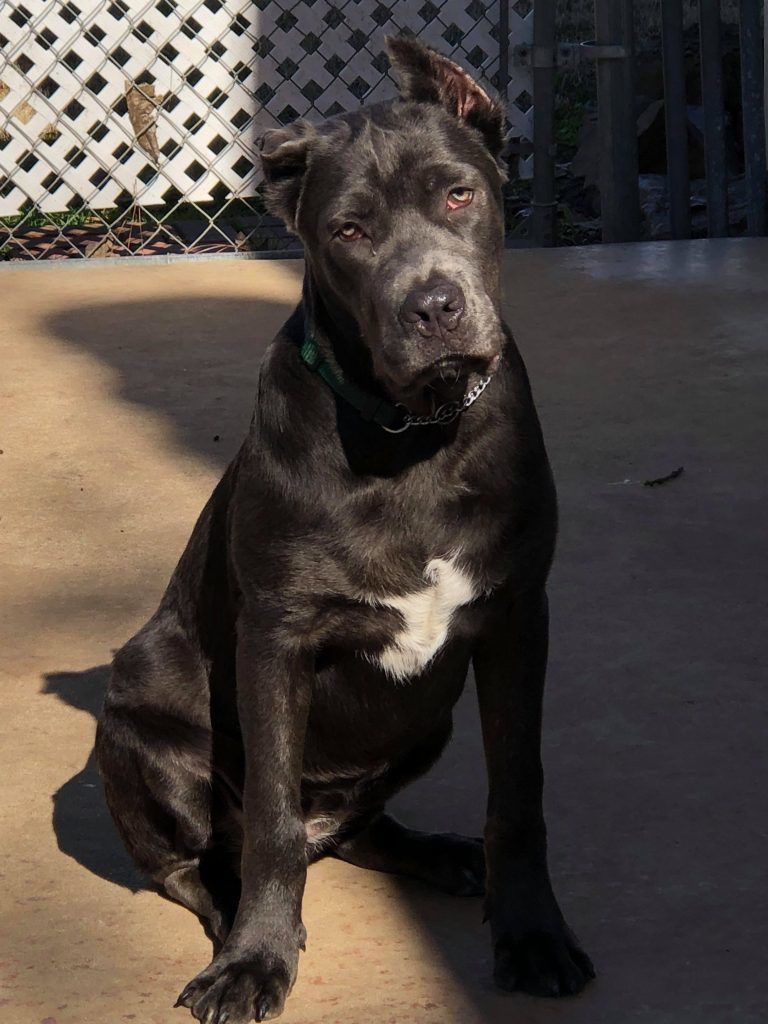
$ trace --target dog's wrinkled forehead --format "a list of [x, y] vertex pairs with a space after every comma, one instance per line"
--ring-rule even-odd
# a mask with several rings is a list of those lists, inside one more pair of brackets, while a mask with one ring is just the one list
[[426, 192], [443, 184], [483, 180], [495, 188], [500, 180], [495, 162], [472, 134], [454, 123], [439, 109], [413, 105], [392, 107], [383, 105], [365, 110], [336, 124], [323, 126], [319, 131], [309, 169], [312, 185], [303, 190], [296, 221], [311, 230], [317, 218], [356, 213], [364, 217], [380, 208], [391, 213], [404, 206], [417, 206]]
[[398, 118], [385, 105], [360, 110], [343, 116], [334, 122], [327, 122], [320, 130], [321, 143], [317, 151], [317, 160], [340, 165], [340, 169], [348, 168], [349, 177], [354, 177], [354, 172], [364, 172], [363, 177], [371, 179], [374, 188], [403, 172], [403, 159], [408, 155], [408, 143], [412, 141], [409, 125]]

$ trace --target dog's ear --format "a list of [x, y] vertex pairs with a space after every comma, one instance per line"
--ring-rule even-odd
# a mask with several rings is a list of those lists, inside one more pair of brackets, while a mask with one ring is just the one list
[[315, 130], [308, 122], [298, 121], [287, 127], [268, 130], [260, 140], [260, 155], [266, 184], [265, 203], [270, 212], [284, 220], [290, 230], [296, 230], [296, 216], [303, 178], [307, 167], [310, 149], [315, 137]]
[[403, 99], [442, 105], [451, 114], [479, 130], [493, 156], [497, 158], [504, 144], [504, 113], [502, 105], [484, 91], [468, 72], [445, 56], [407, 36], [387, 37], [385, 43], [390, 62], [398, 75], [400, 92]]

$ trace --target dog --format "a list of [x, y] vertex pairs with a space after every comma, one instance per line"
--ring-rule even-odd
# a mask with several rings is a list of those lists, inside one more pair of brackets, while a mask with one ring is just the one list
[[[335, 117], [317, 127], [301, 121], [266, 133], [261, 150], [268, 205], [305, 244], [306, 264], [302, 301], [264, 355], [250, 433], [202, 512], [155, 615], [116, 655], [95, 746], [109, 807], [130, 854], [166, 894], [203, 918], [214, 941], [215, 958], [183, 990], [177, 1002], [206, 1024], [237, 1024], [278, 1016], [295, 980], [306, 935], [300, 911], [308, 863], [328, 854], [362, 867], [413, 876], [453, 894], [484, 894], [498, 986], [552, 996], [578, 993], [595, 973], [559, 910], [548, 876], [540, 753], [541, 711], [548, 638], [546, 583], [557, 535], [555, 490], [524, 366], [500, 311], [504, 110], [460, 66], [411, 38], [388, 39], [388, 52], [400, 86], [399, 98]], [[483, 840], [410, 830], [385, 813], [387, 799], [434, 764], [450, 736], [453, 710], [472, 662], [474, 667], [488, 774], [487, 820]]]

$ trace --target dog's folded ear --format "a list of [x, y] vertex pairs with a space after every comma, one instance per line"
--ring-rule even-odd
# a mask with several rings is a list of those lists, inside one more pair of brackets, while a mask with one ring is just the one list
[[313, 126], [304, 121], [298, 121], [287, 127], [268, 130], [260, 140], [260, 155], [266, 184], [265, 195], [266, 207], [274, 214], [282, 219], [291, 230], [296, 230], [296, 217], [303, 178], [307, 167], [309, 152], [316, 133]]
[[441, 105], [450, 113], [480, 131], [492, 155], [497, 158], [504, 144], [504, 113], [502, 105], [488, 94], [462, 67], [438, 52], [407, 36], [387, 37], [385, 44], [390, 61], [398, 76], [402, 99]]

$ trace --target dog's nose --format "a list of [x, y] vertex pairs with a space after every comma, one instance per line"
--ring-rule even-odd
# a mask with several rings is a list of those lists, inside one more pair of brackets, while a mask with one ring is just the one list
[[430, 283], [426, 288], [411, 290], [401, 307], [399, 315], [401, 322], [406, 326], [414, 325], [423, 336], [430, 337], [441, 332], [455, 330], [465, 310], [465, 297], [461, 287], [443, 280]]

